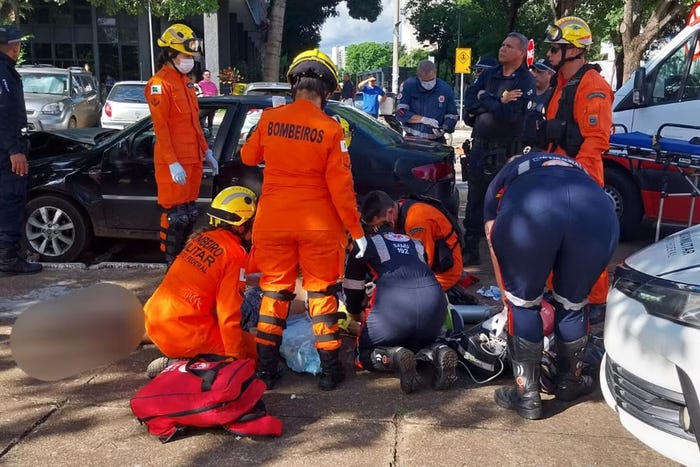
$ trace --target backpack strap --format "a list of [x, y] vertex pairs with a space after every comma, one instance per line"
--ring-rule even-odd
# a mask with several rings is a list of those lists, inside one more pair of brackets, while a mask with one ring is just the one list
[[[235, 358], [212, 354], [198, 354], [187, 362], [185, 367], [188, 372], [202, 379], [201, 391], [205, 392], [210, 390], [217, 375], [220, 370], [230, 363], [236, 360]], [[195, 368], [198, 362], [215, 363], [219, 363], [211, 368], [201, 369]]]
[[579, 150], [583, 141], [579, 126], [574, 119], [574, 103], [576, 94], [581, 80], [585, 73], [591, 70], [600, 70], [595, 66], [587, 63], [580, 68], [563, 87], [555, 119], [566, 124], [566, 129], [561, 138], [557, 141], [552, 141], [553, 146], [551, 150], [554, 151], [558, 146], [565, 150], [566, 154], [570, 157], [575, 157]]

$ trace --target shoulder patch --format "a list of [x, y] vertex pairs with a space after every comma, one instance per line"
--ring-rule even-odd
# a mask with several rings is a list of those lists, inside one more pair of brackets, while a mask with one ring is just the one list
[[347, 153], [348, 151], [347, 145], [344, 139], [340, 141], [340, 146], [341, 152]]
[[410, 230], [409, 229], [408, 235], [412, 236], [418, 234], [419, 234], [425, 231], [425, 228], [423, 227], [415, 227]]
[[601, 92], [594, 92], [587, 95], [587, 99], [592, 100], [590, 99], [599, 98], [605, 99], [606, 96], [605, 93]]
[[161, 85], [154, 84], [150, 86], [150, 94], [154, 95], [157, 94], [162, 94], [162, 89]]

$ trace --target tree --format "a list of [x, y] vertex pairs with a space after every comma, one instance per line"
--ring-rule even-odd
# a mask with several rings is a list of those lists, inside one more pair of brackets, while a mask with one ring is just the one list
[[283, 35], [283, 29], [286, 4], [286, 0], [271, 0], [269, 9], [267, 39], [265, 45], [265, 52], [263, 62], [263, 80], [268, 81], [278, 81], [280, 74], [280, 54]]
[[346, 71], [351, 74], [355, 74], [366, 71], [383, 67], [391, 66], [392, 62], [392, 55], [393, 47], [391, 43], [385, 43], [381, 44], [374, 42], [365, 42], [358, 44], [354, 44], [347, 47], [346, 52]]
[[424, 60], [428, 58], [429, 54], [426, 50], [422, 49], [415, 49], [407, 53], [400, 54], [399, 59], [399, 66], [406, 67], [416, 67], [420, 61]]

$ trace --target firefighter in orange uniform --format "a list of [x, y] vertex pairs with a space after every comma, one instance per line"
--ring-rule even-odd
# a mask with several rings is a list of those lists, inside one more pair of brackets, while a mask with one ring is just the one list
[[160, 69], [146, 84], [145, 93], [152, 119], [156, 139], [154, 153], [155, 175], [158, 193], [157, 201], [162, 210], [160, 225], [161, 249], [169, 266], [183, 248], [198, 216], [195, 202], [199, 195], [204, 159], [211, 167], [215, 176], [218, 172], [218, 164], [206, 142], [199, 119], [199, 107], [193, 83], [188, 75], [194, 67], [194, 58], [201, 50], [202, 40], [195, 37], [192, 29], [182, 24], [173, 24], [165, 30], [156, 43], [162, 48], [158, 61]]
[[316, 49], [303, 52], [294, 59], [287, 74], [287, 79], [292, 86], [293, 103], [263, 111], [259, 123], [241, 150], [242, 161], [248, 165], [266, 164], [258, 214], [253, 227], [254, 260], [261, 273], [260, 283], [263, 293], [256, 339], [258, 343], [258, 375], [271, 389], [279, 377], [279, 350], [296, 280], [301, 269], [303, 287], [308, 293], [308, 304], [321, 362], [322, 371], [319, 386], [323, 390], [333, 390], [345, 377], [339, 357], [341, 342], [338, 332], [338, 293], [343, 270], [348, 231], [357, 244], [359, 258], [363, 255], [367, 245], [357, 210], [349, 157], [342, 127], [322, 110], [326, 100], [337, 87], [338, 81], [336, 69], [329, 57]]
[[167, 365], [168, 358], [186, 358], [205, 353], [256, 359], [256, 346], [253, 336], [241, 329], [241, 309], [245, 288], [245, 274], [248, 257], [247, 249], [251, 236], [253, 218], [256, 210], [255, 194], [245, 187], [233, 186], [225, 189], [213, 200], [208, 210], [210, 228], [196, 235], [188, 242], [172, 264], [162, 282], [144, 306], [147, 335], [167, 358], [155, 360], [149, 367], [149, 376], [154, 376]]
[[[592, 43], [591, 29], [584, 20], [571, 16], [559, 19], [547, 29], [545, 41], [552, 45], [546, 55], [550, 62], [558, 71], [556, 77], [556, 85], [546, 111], [547, 145], [549, 151], [574, 158], [600, 186], [604, 186], [604, 177], [602, 155], [609, 147], [609, 137], [612, 126], [612, 112], [613, 94], [610, 86], [594, 65], [588, 64], [584, 56], [587, 49]], [[603, 272], [590, 292], [588, 310], [591, 323], [604, 319], [607, 294], [609, 285], [607, 268]]]

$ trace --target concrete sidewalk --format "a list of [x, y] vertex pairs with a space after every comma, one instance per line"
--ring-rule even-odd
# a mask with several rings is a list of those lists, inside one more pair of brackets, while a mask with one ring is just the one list
[[[614, 412], [605, 405], [599, 391], [573, 407], [550, 399], [545, 402], [546, 420], [525, 421], [512, 412], [497, 408], [493, 400], [494, 387], [510, 381], [505, 378], [485, 385], [476, 385], [462, 372], [457, 388], [437, 393], [427, 387], [412, 395], [401, 394], [398, 380], [393, 375], [354, 371], [352, 364], [352, 338], [345, 339], [342, 351], [348, 377], [335, 392], [318, 391], [316, 376], [287, 372], [278, 388], [265, 394], [264, 400], [270, 413], [284, 420], [284, 435], [277, 439], [241, 439], [219, 430], [195, 431], [188, 437], [163, 445], [136, 421], [129, 408], [129, 398], [146, 383], [145, 368], [150, 360], [160, 355], [153, 345], [142, 346], [124, 361], [59, 382], [47, 383], [30, 378], [14, 365], [9, 346], [10, 326], [19, 312], [34, 301], [43, 300], [101, 281], [115, 282], [133, 291], [143, 303], [159, 282], [164, 270], [158, 267], [118, 268], [100, 266], [90, 268], [49, 269], [37, 276], [0, 278], [0, 394], [5, 404], [0, 415], [0, 465], [160, 466], [245, 465], [451, 466], [456, 465], [500, 466], [504, 465], [579, 466], [602, 465], [664, 466], [672, 464], [639, 442], [621, 427]], [[495, 283], [490, 266], [467, 268], [487, 286]], [[622, 244], [610, 267], [642, 244]]]

